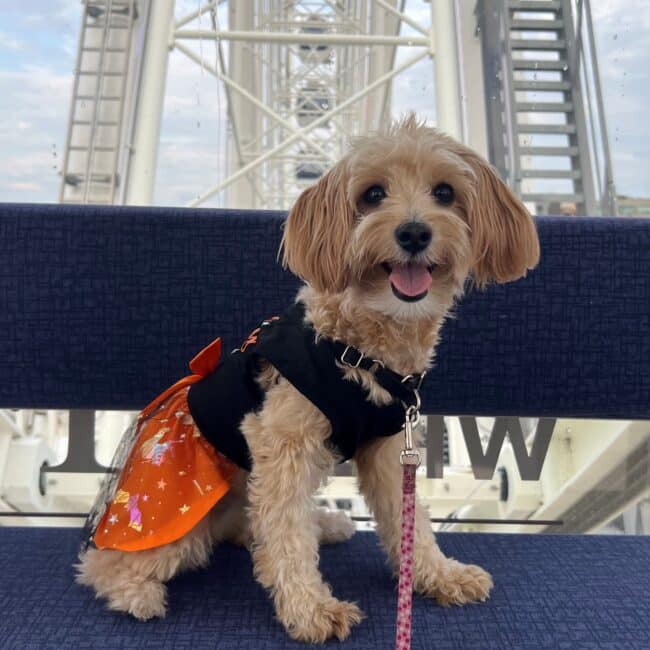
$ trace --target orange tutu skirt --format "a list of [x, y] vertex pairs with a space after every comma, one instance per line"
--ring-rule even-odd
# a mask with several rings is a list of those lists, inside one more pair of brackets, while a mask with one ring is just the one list
[[[237, 469], [235, 464], [217, 451], [199, 432], [189, 412], [187, 401], [188, 385], [199, 379], [199, 374], [183, 380], [164, 393], [143, 411], [138, 420], [129, 443], [129, 454], [105, 502], [97, 504], [104, 510], [94, 526], [91, 540], [97, 548], [130, 551], [145, 550], [173, 542], [188, 533], [229, 490], [230, 482]], [[214, 357], [211, 367], [217, 362], [221, 345], [210, 351]], [[198, 355], [191, 367], [196, 371]]]

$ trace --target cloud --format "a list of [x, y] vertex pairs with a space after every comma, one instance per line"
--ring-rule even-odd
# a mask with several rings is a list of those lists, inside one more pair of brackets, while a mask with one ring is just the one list
[[25, 181], [23, 182], [10, 182], [6, 184], [8, 188], [14, 191], [23, 192], [23, 191], [30, 192], [39, 192], [42, 190], [42, 186], [36, 182], [30, 181]]
[[[68, 116], [81, 12], [81, 4], [68, 0], [30, 0], [28, 10], [19, 5], [7, 5], [0, 18], [0, 200], [57, 201], [60, 181], [59, 173]], [[650, 101], [650, 46], [647, 35], [650, 31], [648, 0], [600, 0], [592, 3], [605, 102], [616, 181], [621, 193], [650, 196], [650, 172], [645, 162], [650, 145], [650, 131], [647, 127], [646, 109]], [[155, 200], [159, 204], [183, 205], [225, 176], [227, 140], [226, 94], [211, 75], [178, 52], [171, 52], [159, 152]], [[393, 82], [393, 111], [395, 115], [413, 110], [435, 123], [434, 65], [430, 59], [425, 59], [399, 76]], [[429, 22], [430, 5], [413, 0], [408, 0], [407, 13], [425, 25]], [[207, 60], [214, 62], [214, 43], [205, 41], [189, 43], [196, 52], [202, 51]], [[176, 0], [176, 18], [196, 10], [199, 0]], [[219, 24], [226, 25], [228, 8], [225, 2], [219, 6]], [[398, 61], [411, 54], [403, 47], [398, 53]], [[205, 15], [200, 23], [204, 29], [210, 26], [209, 18]]]
[[650, 132], [647, 127], [646, 110], [650, 100], [650, 71], [647, 63], [650, 58], [650, 45], [647, 35], [650, 25], [650, 17], [647, 0], [629, 0], [624, 3], [603, 0], [591, 4], [594, 17], [594, 25], [603, 96], [612, 156], [614, 176], [618, 193], [639, 196], [650, 196], [650, 171], [646, 163], [647, 152], [650, 147]]
[[59, 175], [67, 122], [72, 81], [71, 75], [58, 73], [51, 68], [30, 63], [18, 71], [0, 71], [0, 141], [2, 145], [2, 154], [0, 158], [0, 201], [58, 201]]
[[0, 49], [13, 50], [17, 51], [24, 50], [26, 46], [24, 41], [15, 37], [8, 33], [0, 29]]

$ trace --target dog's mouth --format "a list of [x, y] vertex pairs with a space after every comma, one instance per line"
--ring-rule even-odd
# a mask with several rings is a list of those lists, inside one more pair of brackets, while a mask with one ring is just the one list
[[416, 302], [425, 298], [432, 283], [432, 273], [437, 265], [416, 262], [398, 263], [393, 263], [383, 262], [382, 267], [388, 275], [393, 293], [397, 298], [405, 302]]

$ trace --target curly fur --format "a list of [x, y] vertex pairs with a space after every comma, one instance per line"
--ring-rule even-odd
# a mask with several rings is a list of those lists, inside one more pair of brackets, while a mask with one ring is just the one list
[[[403, 374], [423, 371], [431, 365], [440, 326], [469, 280], [482, 287], [490, 281], [505, 282], [522, 276], [539, 261], [539, 246], [534, 223], [524, 207], [499, 178], [494, 169], [473, 152], [411, 116], [374, 136], [356, 140], [347, 156], [298, 198], [286, 222], [281, 251], [283, 263], [306, 282], [299, 295], [319, 336], [341, 339]], [[346, 638], [363, 615], [355, 603], [336, 600], [318, 570], [319, 543], [345, 540], [354, 532], [351, 522], [342, 515], [316, 509], [312, 495], [326, 480], [337, 460], [324, 443], [331, 429], [325, 416], [270, 366], [258, 378], [266, 393], [263, 409], [246, 417], [241, 426], [254, 462], [250, 476], [240, 471], [230, 492], [188, 536], [166, 547], [135, 553], [92, 549], [80, 558], [78, 578], [108, 600], [110, 608], [126, 611], [141, 619], [165, 615], [165, 582], [179, 571], [206, 565], [213, 543], [230, 539], [251, 549], [256, 579], [270, 591], [279, 620], [294, 639], [320, 643], [331, 637]], [[380, 539], [395, 570], [398, 565], [401, 503], [400, 438], [395, 436], [368, 443], [355, 455], [360, 487], [375, 518]], [[446, 606], [486, 599], [493, 584], [485, 570], [445, 557], [436, 545], [424, 507], [416, 508], [415, 589]], [[432, 266], [432, 284], [421, 301], [405, 303], [393, 294], [383, 263], [405, 263], [411, 258], [396, 242], [395, 229], [406, 220], [423, 221], [434, 233], [430, 244], [415, 259]], [[366, 371], [345, 368], [346, 378], [362, 382], [378, 404], [391, 398]], [[431, 194], [432, 187], [443, 182], [453, 186], [456, 200], [450, 205], [439, 205]], [[384, 186], [387, 195], [380, 205], [364, 205], [363, 192], [372, 185]]]

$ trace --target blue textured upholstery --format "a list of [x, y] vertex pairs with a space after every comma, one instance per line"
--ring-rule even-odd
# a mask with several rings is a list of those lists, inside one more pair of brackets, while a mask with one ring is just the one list
[[[646, 538], [503, 535], [442, 534], [437, 537], [444, 552], [459, 559], [479, 563], [493, 574], [496, 588], [487, 603], [459, 608], [442, 608], [429, 599], [414, 598], [413, 650], [525, 649], [558, 648], [573, 650], [600, 648], [628, 650], [650, 648], [650, 545]], [[141, 623], [124, 614], [107, 611], [91, 590], [74, 585], [70, 564], [78, 546], [78, 530], [16, 529], [0, 529], [0, 647], [14, 649], [35, 648], [172, 648], [176, 650], [261, 650], [308, 647], [291, 641], [274, 618], [271, 604], [263, 589], [254, 580], [248, 552], [231, 546], [217, 547], [209, 569], [175, 578], [169, 585], [169, 613], [166, 619]], [[395, 585], [373, 533], [359, 533], [348, 542], [321, 548], [321, 569], [338, 597], [357, 601], [368, 617], [355, 629], [347, 645], [332, 641], [324, 647], [381, 650], [392, 648], [394, 636]]]
[[[139, 408], [175, 380], [186, 374], [189, 358], [219, 334], [229, 350], [261, 320], [285, 308], [299, 285], [276, 261], [283, 214], [228, 211], [45, 205], [0, 205], [0, 248], [3, 252], [0, 299], [0, 407]], [[569, 218], [539, 218], [538, 223], [543, 259], [538, 269], [520, 282], [467, 295], [444, 328], [436, 367], [425, 386], [425, 409], [430, 413], [463, 414], [649, 418], [650, 409], [650, 220]]]
[[[0, 407], [100, 408], [138, 408], [187, 371], [187, 360], [219, 334], [230, 349], [261, 320], [285, 308], [299, 284], [275, 262], [283, 214], [175, 209], [0, 205], [0, 333]], [[541, 267], [519, 283], [468, 295], [445, 326], [436, 367], [426, 385], [425, 406], [428, 412], [650, 418], [650, 220], [542, 219], [537, 220], [542, 243]], [[649, 538], [469, 535], [439, 535], [442, 550], [458, 559], [482, 565], [495, 576], [496, 588], [487, 604], [447, 610], [421, 598], [415, 598], [413, 649], [484, 648], [650, 648], [650, 542]], [[142, 624], [123, 614], [109, 613], [90, 590], [74, 585], [71, 566], [80, 542], [78, 530], [0, 528], [0, 648], [87, 648], [264, 649], [305, 646], [291, 642], [275, 620], [268, 597], [251, 576], [250, 558], [245, 551], [228, 546], [219, 547], [208, 570], [178, 577], [170, 583], [170, 613], [166, 619]], [[391, 648], [394, 636], [395, 586], [373, 534], [357, 534], [350, 542], [322, 549], [321, 569], [339, 597], [358, 600], [368, 617], [355, 631], [347, 647], [361, 649]]]

